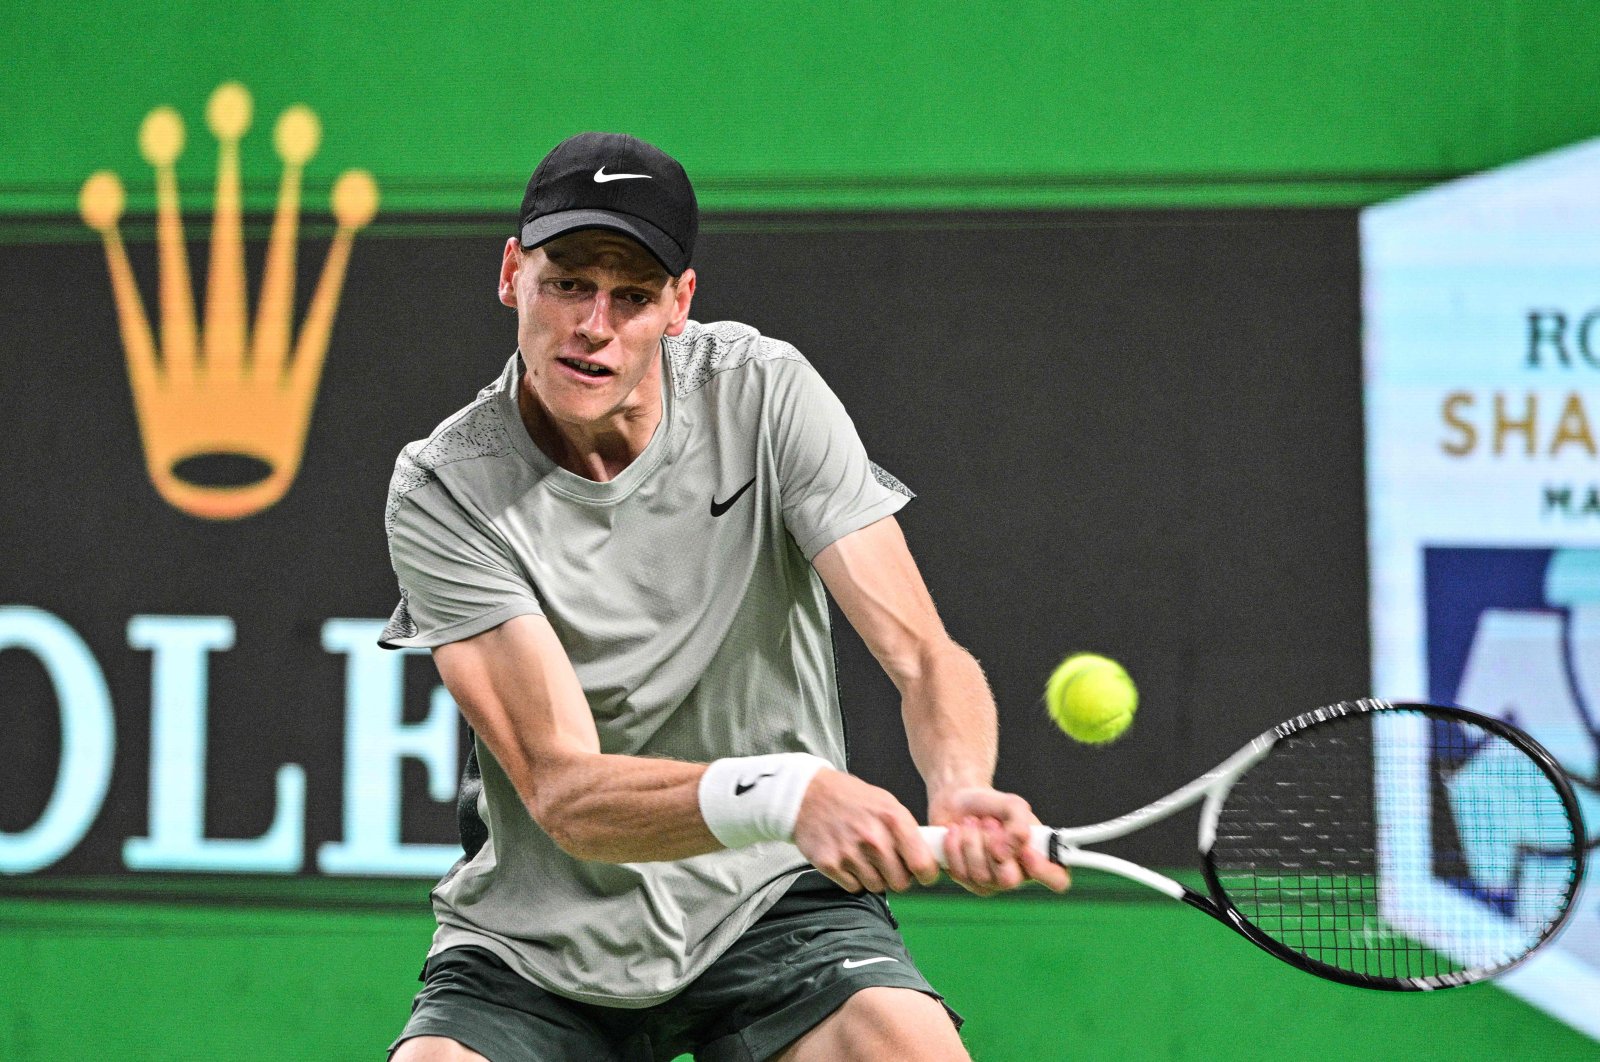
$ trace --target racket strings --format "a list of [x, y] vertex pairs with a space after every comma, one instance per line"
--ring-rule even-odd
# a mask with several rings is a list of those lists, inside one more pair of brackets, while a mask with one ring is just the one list
[[1331, 718], [1289, 735], [1234, 784], [1221, 810], [1210, 860], [1224, 891], [1244, 918], [1279, 945], [1308, 959], [1353, 974], [1408, 981], [1435, 979], [1441, 985], [1481, 976], [1515, 963], [1553, 931], [1570, 903], [1576, 886], [1575, 832], [1560, 791], [1534, 760], [1508, 739], [1453, 717], [1435, 718], [1416, 708]]

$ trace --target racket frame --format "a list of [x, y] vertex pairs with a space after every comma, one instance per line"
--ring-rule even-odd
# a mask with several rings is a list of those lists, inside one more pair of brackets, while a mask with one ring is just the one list
[[[1215, 768], [1168, 795], [1130, 813], [1097, 824], [1072, 828], [1035, 827], [1033, 842], [1049, 859], [1063, 866], [1089, 867], [1128, 878], [1203, 911], [1273, 956], [1314, 975], [1343, 984], [1388, 991], [1427, 991], [1470, 984], [1504, 973], [1522, 963], [1560, 931], [1572, 913], [1585, 870], [1586, 834], [1578, 802], [1564, 771], [1552, 755], [1527, 734], [1503, 721], [1461, 708], [1421, 703], [1362, 699], [1322, 707], [1290, 719], [1261, 734]], [[1573, 883], [1566, 907], [1530, 948], [1514, 961], [1499, 965], [1417, 977], [1380, 976], [1353, 972], [1304, 956], [1253, 925], [1234, 904], [1220, 880], [1212, 854], [1220, 812], [1234, 783], [1252, 766], [1267, 756], [1280, 740], [1332, 719], [1408, 709], [1472, 724], [1507, 741], [1532, 758], [1558, 791], [1575, 833]], [[1125, 836], [1198, 803], [1202, 801], [1199, 830], [1199, 852], [1208, 895], [1126, 859], [1083, 849], [1085, 845]]]

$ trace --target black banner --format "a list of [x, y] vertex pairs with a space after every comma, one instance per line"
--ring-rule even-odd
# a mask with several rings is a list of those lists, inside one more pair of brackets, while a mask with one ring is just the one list
[[[1352, 211], [1258, 211], [752, 216], [709, 218], [698, 255], [697, 320], [739, 319], [799, 346], [845, 400], [874, 458], [920, 494], [900, 517], [950, 631], [984, 663], [1002, 710], [1001, 784], [1026, 795], [1048, 822], [1071, 825], [1119, 814], [1182, 783], [1282, 716], [1367, 691], [1367, 635], [1356, 214]], [[395, 601], [381, 516], [393, 457], [493, 378], [514, 345], [514, 317], [494, 299], [501, 239], [380, 225], [356, 237], [298, 469], [280, 501], [237, 519], [196, 516], [157, 491], [145, 457], [152, 412], [141, 429], [105, 253], [97, 243], [0, 247], [0, 410], [6, 430], [0, 564], [0, 872], [66, 875], [161, 871], [431, 875], [450, 862], [462, 730], [425, 654], [383, 654], [371, 641]], [[1119, 657], [1141, 686], [1141, 714], [1122, 742], [1088, 750], [1054, 731], [1039, 702], [1049, 669], [1075, 648]], [[892, 688], [852, 634], [838, 640], [853, 767], [924, 812]], [[1193, 831], [1183, 822], [1127, 842], [1122, 850], [1158, 863], [1186, 862]], [[128, 254], [158, 341], [163, 343], [155, 243], [133, 242]], [[167, 428], [218, 399], [202, 379], [162, 395]], [[329, 244], [309, 238], [299, 245], [297, 332]], [[249, 459], [182, 464], [179, 475], [219, 484], [261, 472]], [[204, 246], [191, 245], [198, 314], [206, 314]], [[262, 247], [251, 244], [248, 291], [255, 312]]]

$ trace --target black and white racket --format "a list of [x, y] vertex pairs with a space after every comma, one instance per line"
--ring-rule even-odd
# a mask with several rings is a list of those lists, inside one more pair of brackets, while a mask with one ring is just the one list
[[[1519, 964], [1557, 933], [1571, 912], [1584, 870], [1585, 834], [1577, 801], [1560, 766], [1539, 744], [1513, 726], [1460, 708], [1362, 699], [1321, 708], [1275, 726], [1203, 776], [1144, 808], [1094, 826], [1035, 829], [1034, 845], [1057, 864], [1106, 870], [1148, 886], [1205, 912], [1273, 955], [1320, 977], [1368, 988], [1411, 991], [1461, 986], [1495, 976]], [[1208, 896], [1133, 862], [1080, 847], [1129, 834], [1200, 801], [1199, 848]], [[928, 844], [942, 857], [943, 828], [923, 827]]]

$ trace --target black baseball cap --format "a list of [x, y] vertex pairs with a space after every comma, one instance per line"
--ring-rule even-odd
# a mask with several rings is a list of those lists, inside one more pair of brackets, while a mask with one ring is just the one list
[[622, 134], [587, 132], [570, 137], [551, 150], [534, 170], [523, 197], [518, 228], [522, 248], [532, 249], [569, 232], [589, 228], [607, 229], [630, 236], [649, 250], [673, 277], [682, 274], [689, 264], [698, 229], [698, 203], [684, 168], [667, 153], [637, 138]]

